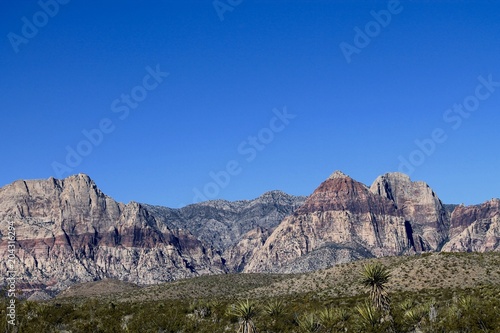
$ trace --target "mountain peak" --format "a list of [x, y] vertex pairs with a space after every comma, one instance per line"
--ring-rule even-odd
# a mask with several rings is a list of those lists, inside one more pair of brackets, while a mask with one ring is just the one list
[[94, 183], [94, 181], [88, 175], [83, 173], [81, 173], [77, 174], [71, 175], [64, 179], [66, 181], [82, 181], [86, 183]]
[[411, 181], [410, 176], [406, 174], [399, 172], [389, 172], [379, 177], [386, 178], [400, 179], [404, 179], [410, 181]]
[[336, 170], [335, 172], [330, 175], [328, 179], [334, 179], [349, 178], [349, 176], [345, 174], [341, 171], [340, 170]]

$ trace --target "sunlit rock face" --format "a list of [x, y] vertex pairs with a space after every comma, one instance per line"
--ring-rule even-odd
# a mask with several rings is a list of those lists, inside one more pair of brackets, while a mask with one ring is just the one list
[[408, 231], [411, 242], [417, 251], [433, 251], [440, 250], [446, 241], [448, 236], [447, 234], [449, 226], [449, 217], [441, 201], [432, 189], [424, 181], [412, 182], [409, 176], [401, 173], [388, 173], [377, 178], [371, 186], [370, 190], [375, 193], [387, 198], [393, 201], [402, 213], [405, 219], [411, 227]]
[[264, 271], [283, 272], [299, 272], [317, 269], [362, 258], [404, 254], [414, 250], [407, 235], [404, 216], [393, 201], [383, 196], [374, 193], [366, 186], [339, 172], [336, 172], [321, 184], [297, 211], [282, 222], [254, 254], [246, 268], [245, 272], [260, 272]]
[[[127, 204], [119, 203], [102, 193], [88, 176], [81, 174], [63, 179], [17, 181], [0, 189], [1, 257], [15, 259], [0, 262], [0, 271], [5, 277], [13, 262], [18, 288], [60, 290], [74, 283], [113, 278], [140, 284], [151, 284], [207, 274], [221, 274], [233, 272], [305, 272], [363, 258], [410, 254], [428, 251], [500, 251], [500, 199], [493, 199], [480, 205], [470, 206], [443, 205], [434, 191], [425, 182], [414, 182], [402, 173], [390, 173], [380, 176], [369, 187], [338, 171], [326, 179], [308, 198], [289, 195], [279, 191], [268, 192], [253, 200], [234, 201], [214, 200], [175, 209], [132, 202]], [[15, 249], [9, 248], [8, 225], [14, 226], [16, 234]]]
[[[153, 283], [202, 274], [216, 274], [226, 272], [220, 255], [211, 248], [205, 245], [188, 231], [170, 227], [160, 222], [141, 205], [133, 202], [126, 205], [117, 202], [102, 193], [88, 176], [79, 174], [63, 180], [17, 181], [0, 189], [0, 217], [3, 223], [12, 221], [16, 230], [16, 269], [19, 283], [33, 286], [44, 285], [58, 290], [73, 283], [106, 278], [116, 278], [142, 284]], [[0, 247], [0, 255], [6, 255], [7, 245], [4, 237]], [[1, 271], [7, 271], [6, 263], [2, 262]]]
[[[304, 202], [304, 197], [291, 196], [279, 191], [268, 192], [256, 199], [231, 202], [220, 200], [209, 201], [176, 209], [136, 203], [122, 204], [103, 194], [88, 176], [80, 174], [61, 180], [51, 179], [43, 180], [17, 181], [0, 189], [0, 218], [2, 222], [0, 252], [4, 259], [8, 255], [7, 227], [10, 220], [16, 228], [15, 266], [18, 286], [35, 289], [41, 287], [58, 290], [74, 283], [111, 278], [142, 284], [149, 284], [206, 274], [219, 274], [242, 268], [236, 264], [231, 267], [230, 262], [240, 262], [244, 265], [245, 250], [232, 251], [239, 258], [232, 258], [227, 264], [221, 253], [239, 244], [245, 234], [258, 227], [265, 235]], [[8, 270], [7, 264], [4, 260], [0, 265], [2, 273]]]
[[467, 207], [459, 206], [449, 213], [434, 191], [424, 182], [414, 182], [406, 175], [399, 173], [388, 173], [377, 178], [369, 188], [338, 171], [321, 184], [298, 210], [282, 222], [264, 242], [255, 249], [245, 268], [245, 272], [303, 272], [319, 269], [362, 258], [418, 253], [428, 251], [499, 251], [500, 236], [499, 217], [500, 213], [499, 200], [495, 199], [480, 205]]
[[493, 199], [479, 205], [467, 206], [460, 205], [455, 208], [451, 216], [451, 224], [449, 234], [450, 239], [443, 248], [443, 251], [464, 252], [473, 252], [500, 251], [500, 199]]

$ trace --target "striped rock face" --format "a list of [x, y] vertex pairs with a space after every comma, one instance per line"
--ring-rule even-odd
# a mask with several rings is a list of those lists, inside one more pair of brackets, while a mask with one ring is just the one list
[[[279, 191], [268, 192], [256, 199], [231, 202], [220, 200], [210, 201], [175, 209], [132, 202], [127, 204], [119, 203], [102, 193], [88, 176], [81, 174], [61, 180], [52, 179], [44, 180], [17, 181], [0, 189], [0, 237], [0, 256], [7, 258], [9, 247], [7, 235], [9, 223], [14, 226], [16, 233], [14, 254], [17, 286], [24, 289], [48, 288], [57, 291], [75, 283], [111, 278], [141, 284], [151, 284], [207, 274], [218, 274], [239, 270], [249, 253], [230, 250], [245, 238], [246, 234], [256, 228], [262, 231], [265, 237], [287, 216], [303, 203], [306, 198], [291, 196]], [[3, 275], [9, 270], [4, 260], [0, 265], [0, 271]], [[223, 259], [222, 254], [226, 250], [229, 260]]]
[[[413, 182], [405, 174], [391, 173], [381, 176], [369, 187], [340, 172], [335, 172], [307, 198], [288, 195], [279, 191], [268, 192], [256, 199], [236, 201], [213, 200], [175, 209], [132, 202], [127, 204], [119, 203], [102, 193], [88, 176], [80, 174], [61, 180], [50, 178], [46, 180], [17, 181], [0, 189], [0, 256], [14, 260], [0, 262], [0, 274], [7, 276], [9, 270], [15, 270], [17, 286], [22, 289], [45, 289], [57, 291], [75, 283], [111, 278], [141, 284], [151, 284], [207, 274], [220, 274], [231, 272], [305, 272], [363, 258], [409, 254], [425, 251], [500, 251], [500, 200], [494, 199], [483, 204], [468, 207], [449, 205], [447, 210], [432, 189], [425, 182]], [[9, 241], [9, 226], [14, 226], [16, 237], [14, 246]]]
[[[161, 223], [141, 205], [133, 202], [126, 205], [117, 202], [102, 193], [90, 178], [84, 175], [76, 175], [63, 180], [17, 181], [0, 189], [0, 218], [3, 223], [12, 222], [16, 230], [15, 266], [17, 277], [17, 283], [21, 288], [43, 286], [58, 290], [76, 282], [92, 281], [104, 278], [115, 278], [141, 284], [153, 283], [202, 274], [217, 274], [225, 271], [220, 255], [204, 244], [189, 232]], [[5, 257], [7, 249], [7, 241], [3, 236], [0, 245], [0, 256]], [[3, 262], [0, 268], [4, 273], [8, 268]], [[5, 236], [4, 228], [0, 231]]]
[[480, 205], [468, 207], [461, 206], [455, 207], [453, 213], [448, 212], [434, 191], [424, 182], [412, 182], [408, 176], [400, 173], [391, 173], [378, 177], [370, 188], [339, 172], [335, 172], [330, 178], [323, 182], [294, 214], [284, 219], [271, 235], [255, 249], [244, 270], [246, 272], [302, 272], [325, 268], [337, 264], [363, 258], [408, 254], [429, 251], [500, 251], [500, 200], [496, 199]]
[[300, 272], [323, 268], [336, 264], [350, 261], [361, 258], [404, 254], [413, 251], [407, 232], [404, 216], [393, 201], [373, 192], [366, 186], [337, 171], [330, 178], [323, 182], [297, 211], [281, 223], [266, 241], [254, 254], [244, 271], [251, 272], [271, 271], [276, 272]]

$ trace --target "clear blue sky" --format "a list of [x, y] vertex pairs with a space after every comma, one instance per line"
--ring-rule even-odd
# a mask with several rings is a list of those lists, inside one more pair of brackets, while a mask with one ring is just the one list
[[[412, 168], [411, 179], [428, 181], [444, 202], [474, 204], [500, 196], [500, 83], [500, 47], [500, 5], [497, 1], [402, 1], [399, 5], [385, 1], [280, 1], [220, 0], [217, 11], [212, 1], [63, 1], [55, 8], [52, 0], [41, 0], [48, 4], [45, 10], [35, 1], [3, 1], [0, 13], [0, 90], [2, 99], [0, 187], [17, 179], [63, 177], [81, 172], [90, 175], [104, 192], [122, 202], [136, 201], [175, 207], [193, 203], [196, 188], [205, 198], [250, 199], [275, 188], [296, 195], [308, 195], [337, 168], [368, 185], [380, 174]], [[72, 167], [67, 164], [68, 147], [87, 154], [79, 159], [73, 156]], [[382, 13], [377, 24], [372, 11], [389, 10], [390, 19]], [[472, 111], [452, 109], [465, 102]], [[83, 133], [84, 129], [94, 134], [92, 144]], [[275, 118], [286, 109], [289, 119]], [[219, 175], [217, 186], [210, 173]], [[103, 137], [90, 130], [100, 128]], [[420, 139], [423, 149], [414, 142]], [[402, 158], [408, 161], [400, 168]]]

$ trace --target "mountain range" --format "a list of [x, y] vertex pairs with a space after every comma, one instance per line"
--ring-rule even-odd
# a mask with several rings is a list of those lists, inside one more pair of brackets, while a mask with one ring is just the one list
[[[294, 196], [278, 191], [268, 192], [253, 200], [234, 201], [214, 200], [190, 205], [176, 209], [133, 202], [124, 205], [104, 194], [87, 175], [79, 174], [60, 180], [52, 178], [44, 180], [19, 180], [0, 188], [1, 256], [7, 259], [9, 252], [7, 237], [9, 223], [16, 228], [15, 267], [18, 286], [26, 290], [42, 289], [55, 292], [77, 283], [111, 278], [143, 285], [209, 274], [264, 272], [293, 273], [311, 271], [363, 258], [410, 255], [426, 252], [483, 252], [500, 250], [500, 199], [493, 199], [477, 206], [444, 205], [433, 190], [424, 182], [414, 182], [406, 175], [399, 173], [387, 173], [378, 178], [368, 187], [337, 170], [308, 197]], [[9, 269], [6, 259], [1, 261], [0, 272], [5, 276]]]

